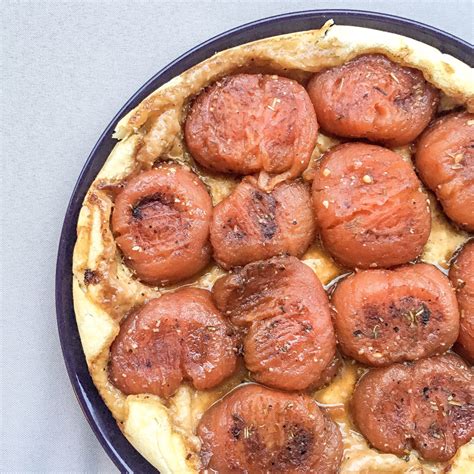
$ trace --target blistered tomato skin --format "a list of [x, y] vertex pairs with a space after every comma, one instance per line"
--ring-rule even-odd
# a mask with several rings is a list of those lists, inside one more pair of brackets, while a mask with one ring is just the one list
[[203, 469], [223, 474], [240, 473], [264, 474], [269, 473], [293, 474], [304, 473], [333, 474], [337, 472], [342, 458], [343, 449], [341, 435], [336, 424], [323, 414], [314, 400], [309, 396], [298, 394], [289, 394], [271, 390], [255, 384], [247, 384], [236, 389], [212, 406], [203, 416], [199, 424], [197, 432], [201, 440], [201, 458]]
[[307, 89], [315, 108], [319, 123], [324, 131], [343, 137], [364, 138], [390, 146], [398, 146], [410, 143], [423, 131], [433, 117], [439, 101], [438, 91], [425, 81], [420, 71], [402, 66], [391, 61], [386, 56], [373, 54], [361, 56], [341, 66], [330, 69], [317, 74], [310, 80]]
[[192, 155], [202, 166], [215, 171], [245, 175], [263, 171], [273, 174], [288, 173], [288, 178], [298, 176], [306, 167], [316, 143], [318, 127], [315, 113], [310, 99], [305, 89], [294, 80], [278, 76], [255, 74], [240, 74], [227, 77], [204, 90], [193, 103], [185, 125], [185, 137], [187, 145]]
[[419, 256], [429, 236], [431, 228], [431, 216], [426, 194], [422, 192], [421, 184], [412, 168], [402, 157], [388, 149], [379, 146], [361, 143], [346, 143], [330, 149], [324, 156], [314, 177], [312, 191], [316, 219], [323, 243], [328, 252], [340, 263], [351, 268], [363, 268], [388, 267], [409, 262]]
[[212, 215], [212, 205], [210, 197], [203, 183], [190, 170], [178, 165], [166, 165], [144, 172], [131, 179], [116, 198], [112, 218], [112, 229], [117, 243], [125, 257], [125, 261], [134, 271], [139, 279], [148, 284], [164, 284], [176, 282], [190, 277], [204, 268], [210, 260], [209, 227]]
[[352, 414], [357, 426], [373, 447], [383, 452], [404, 455], [412, 448], [417, 450], [424, 459], [431, 461], [447, 461], [455, 455], [458, 448], [469, 441], [474, 435], [474, 379], [472, 370], [457, 356], [452, 353], [420, 360], [410, 365], [395, 364], [386, 368], [373, 369], [363, 376], [357, 384], [352, 400]]
[[474, 240], [470, 240], [463, 248], [455, 260], [451, 265], [449, 277], [454, 288], [455, 288], [461, 316], [459, 336], [454, 349], [469, 362], [474, 365]]
[[213, 297], [217, 306], [230, 320], [233, 325], [241, 329], [244, 334], [243, 341], [244, 361], [254, 380], [271, 387], [286, 390], [304, 390], [318, 385], [327, 380], [327, 368], [332, 363], [335, 353], [335, 336], [330, 316], [328, 300], [323, 288], [313, 271], [306, 265], [295, 258], [287, 256], [252, 263], [218, 280], [213, 287]]
[[136, 394], [147, 393], [167, 398], [173, 395], [183, 381], [188, 381], [198, 390], [204, 390], [216, 386], [233, 373], [236, 367], [238, 341], [234, 332], [228, 325], [213, 303], [209, 292], [203, 289], [185, 288], [172, 293], [165, 294], [159, 298], [150, 301], [137, 311], [128, 316], [121, 325], [120, 331], [112, 345], [109, 366], [109, 377], [113, 384], [125, 394]]
[[457, 224], [467, 230], [474, 231], [474, 115], [466, 112], [457, 112], [443, 117], [439, 119], [423, 133], [418, 142], [416, 153], [416, 164], [419, 174], [426, 185], [435, 193], [441, 204], [445, 213]]
[[266, 259], [279, 254], [286, 253], [298, 257], [303, 255], [315, 237], [315, 223], [310, 192], [306, 184], [296, 181], [278, 184], [270, 193], [260, 190], [254, 177], [248, 177], [241, 182], [229, 197], [220, 202], [215, 208], [210, 229], [210, 237], [215, 259], [224, 269], [244, 265], [253, 261]]
[[434, 266], [421, 263], [400, 267], [394, 270], [366, 270], [351, 275], [339, 283], [331, 298], [337, 339], [343, 353], [358, 361], [371, 366], [386, 366], [396, 362], [409, 361], [445, 352], [452, 346], [457, 337], [459, 329], [459, 313], [455, 293], [447, 277]]

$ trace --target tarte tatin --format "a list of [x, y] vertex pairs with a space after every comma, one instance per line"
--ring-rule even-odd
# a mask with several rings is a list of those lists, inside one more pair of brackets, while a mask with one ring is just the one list
[[318, 473], [474, 473], [473, 281], [474, 177], [474, 76], [471, 67], [429, 46], [406, 37], [370, 29], [327, 23], [320, 29], [273, 37], [219, 52], [157, 89], [118, 123], [114, 137], [119, 140], [87, 193], [78, 221], [73, 264], [73, 291], [76, 317], [87, 363], [94, 382], [126, 438], [161, 473]]

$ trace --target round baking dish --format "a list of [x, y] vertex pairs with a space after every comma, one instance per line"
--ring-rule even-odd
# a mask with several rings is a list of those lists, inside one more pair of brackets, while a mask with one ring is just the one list
[[428, 44], [473, 66], [472, 45], [447, 33], [423, 24], [399, 17], [375, 13], [350, 10], [313, 10], [275, 16], [252, 22], [225, 32], [193, 48], [162, 69], [131, 97], [105, 129], [89, 156], [75, 186], [66, 212], [59, 244], [56, 272], [56, 305], [58, 329], [64, 358], [69, 377], [83, 412], [102, 446], [121, 472], [134, 472], [147, 473], [156, 471], [132, 446], [122, 434], [108, 409], [105, 405], [91, 379], [85, 359], [74, 315], [72, 293], [72, 257], [76, 234], [76, 222], [86, 192], [107, 158], [115, 143], [112, 134], [118, 120], [156, 89], [174, 77], [217, 52], [234, 46], [275, 35], [320, 28], [327, 20], [333, 19], [336, 24], [367, 27], [404, 35]]

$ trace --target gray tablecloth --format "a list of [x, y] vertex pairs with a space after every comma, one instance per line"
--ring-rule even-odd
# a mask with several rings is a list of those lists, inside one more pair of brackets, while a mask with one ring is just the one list
[[473, 7], [471, 1], [423, 1], [417, 0], [357, 1], [159, 1], [3, 1], [1, 5], [2, 21], [1, 58], [2, 65], [1, 104], [2, 214], [2, 309], [1, 313], [2, 335], [2, 454], [0, 472], [116, 472], [88, 426], [75, 399], [67, 377], [60, 350], [56, 327], [54, 303], [54, 270], [59, 234], [66, 206], [74, 184], [89, 152], [103, 129], [122, 104], [151, 76], [170, 61], [196, 44], [223, 31], [249, 21], [280, 13], [315, 8], [350, 8], [385, 12], [407, 17], [436, 26], [472, 42]]

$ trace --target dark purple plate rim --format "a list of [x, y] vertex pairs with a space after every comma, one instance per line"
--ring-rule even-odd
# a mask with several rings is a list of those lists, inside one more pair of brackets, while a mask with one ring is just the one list
[[274, 16], [245, 24], [214, 37], [188, 51], [162, 69], [139, 89], [127, 102], [112, 120], [100, 137], [89, 156], [75, 185], [66, 213], [60, 238], [56, 271], [56, 301], [57, 323], [62, 350], [69, 377], [80, 405], [93, 431], [104, 449], [121, 472], [157, 473], [156, 469], [141, 456], [125, 438], [97, 391], [90, 377], [82, 348], [74, 315], [72, 292], [72, 257], [76, 234], [76, 222], [85, 194], [108, 156], [116, 141], [110, 138], [118, 120], [153, 91], [174, 77], [217, 52], [241, 44], [275, 35], [318, 28], [331, 18], [339, 25], [362, 26], [405, 35], [431, 45], [472, 66], [474, 62], [472, 45], [452, 35], [435, 28], [411, 20], [384, 14], [351, 10], [312, 10]]

